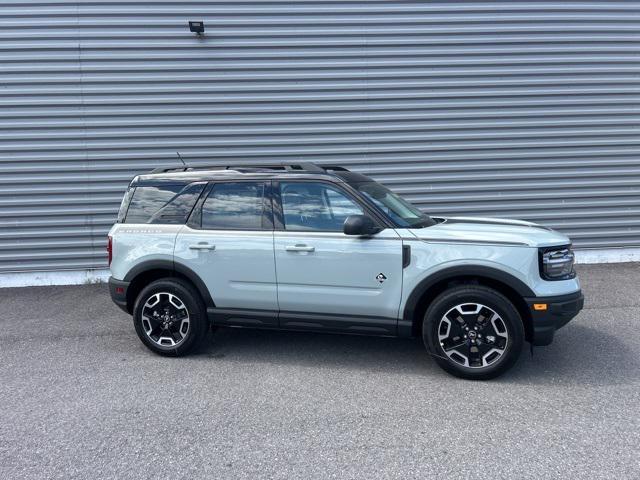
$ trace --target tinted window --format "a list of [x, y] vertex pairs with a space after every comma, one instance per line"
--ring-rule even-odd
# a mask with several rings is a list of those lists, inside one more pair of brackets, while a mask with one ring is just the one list
[[257, 230], [262, 229], [262, 219], [264, 204], [263, 200], [264, 192], [264, 184], [260, 183], [241, 182], [237, 183], [220, 183], [214, 185], [202, 208], [202, 229], [238, 229]]
[[300, 182], [281, 182], [281, 192], [285, 229], [294, 230], [342, 231], [344, 222], [349, 215], [363, 214], [362, 208], [345, 194], [338, 189], [322, 183]]
[[179, 185], [141, 186], [135, 188], [126, 215], [126, 223], [153, 223], [176, 224], [185, 223], [197, 199], [204, 188], [204, 184]]
[[117, 222], [124, 222], [129, 205], [134, 192], [135, 192], [135, 187], [128, 188], [123, 197], [118, 214], [117, 218]]

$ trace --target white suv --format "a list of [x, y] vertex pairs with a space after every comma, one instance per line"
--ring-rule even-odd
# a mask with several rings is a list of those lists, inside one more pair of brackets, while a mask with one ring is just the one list
[[515, 363], [525, 340], [535, 345], [548, 345], [557, 329], [574, 317], [583, 306], [583, 297], [573, 268], [574, 258], [567, 236], [529, 222], [502, 219], [429, 217], [387, 188], [369, 178], [341, 167], [304, 164], [249, 167], [160, 169], [133, 179], [124, 197], [118, 219], [109, 234], [110, 292], [115, 303], [131, 314], [141, 342], [157, 353], [177, 356], [191, 352], [206, 335], [211, 325], [368, 334], [408, 337], [421, 336], [429, 353], [444, 370], [463, 378], [486, 379], [500, 375]]

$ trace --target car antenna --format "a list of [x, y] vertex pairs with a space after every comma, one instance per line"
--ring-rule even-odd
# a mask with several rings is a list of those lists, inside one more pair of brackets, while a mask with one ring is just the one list
[[178, 150], [176, 153], [180, 161], [181, 161], [185, 168], [188, 168], [181, 155]]

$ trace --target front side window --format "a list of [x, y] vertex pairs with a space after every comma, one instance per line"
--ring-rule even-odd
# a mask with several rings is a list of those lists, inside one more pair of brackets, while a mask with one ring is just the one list
[[237, 183], [221, 183], [215, 184], [203, 204], [201, 213], [202, 217], [201, 225], [203, 229], [225, 229], [258, 230], [262, 229], [262, 221], [264, 205], [264, 183], [239, 182]]
[[285, 228], [286, 230], [303, 231], [342, 231], [344, 222], [349, 215], [363, 214], [363, 210], [359, 205], [338, 189], [324, 183], [304, 182], [281, 182], [280, 187]]
[[381, 210], [392, 219], [396, 226], [406, 228], [421, 228], [431, 226], [436, 224], [436, 222], [417, 208], [384, 186], [375, 182], [365, 182], [352, 185], [364, 195]]

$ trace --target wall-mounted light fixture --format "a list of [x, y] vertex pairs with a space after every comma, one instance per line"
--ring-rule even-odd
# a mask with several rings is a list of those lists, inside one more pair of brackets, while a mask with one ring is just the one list
[[189, 21], [189, 27], [190, 31], [199, 35], [203, 34], [205, 29], [203, 21]]

